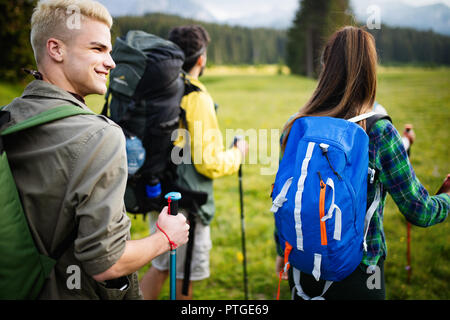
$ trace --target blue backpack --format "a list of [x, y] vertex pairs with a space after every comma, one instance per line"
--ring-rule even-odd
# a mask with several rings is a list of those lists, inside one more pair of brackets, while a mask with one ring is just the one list
[[273, 203], [271, 210], [274, 214], [280, 244], [285, 252], [286, 270], [289, 265], [293, 266], [294, 281], [299, 295], [308, 298], [300, 288], [300, 271], [314, 276], [316, 280], [327, 279], [322, 297], [333, 281], [341, 281], [352, 273], [361, 262], [365, 245], [365, 238], [370, 220], [380, 200], [380, 193], [377, 189], [374, 202], [367, 211], [367, 183], [374, 180], [375, 170], [369, 168], [368, 151], [369, 139], [367, 134], [356, 122], [375, 116], [374, 111], [349, 120], [327, 117], [303, 117], [296, 120], [291, 129], [282, 160], [279, 166], [272, 193]]

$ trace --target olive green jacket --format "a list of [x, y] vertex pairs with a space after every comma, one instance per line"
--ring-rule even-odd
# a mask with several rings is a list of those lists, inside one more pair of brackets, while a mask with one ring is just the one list
[[[93, 115], [77, 115], [13, 134], [5, 138], [5, 144], [11, 167], [31, 231], [37, 247], [42, 254], [51, 255], [73, 230], [75, 235], [53, 270], [40, 295], [40, 299], [110, 299], [141, 298], [136, 272], [128, 277], [128, 289], [110, 289], [94, 280], [92, 276], [103, 272], [115, 264], [124, 252], [126, 240], [130, 238], [130, 221], [126, 214], [123, 198], [127, 177], [127, 165], [125, 147], [125, 139], [120, 127], [105, 117]], [[69, 104], [88, 109], [85, 104], [63, 89], [41, 80], [35, 80], [27, 86], [21, 97], [14, 99], [4, 110], [10, 111], [12, 120], [11, 125], [54, 107]]]

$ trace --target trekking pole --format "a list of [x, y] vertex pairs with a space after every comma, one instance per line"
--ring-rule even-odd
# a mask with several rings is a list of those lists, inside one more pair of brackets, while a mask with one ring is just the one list
[[[244, 284], [245, 300], [248, 300], [248, 288], [247, 265], [246, 251], [245, 234], [245, 222], [244, 213], [243, 198], [242, 175], [242, 163], [239, 168], [238, 175], [239, 184], [240, 204], [241, 231], [241, 237], [243, 256], [243, 278]], [[234, 139], [233, 145], [236, 146], [237, 142], [242, 137], [236, 136]]]
[[411, 223], [409, 222], [407, 222], [407, 265], [405, 268], [407, 271], [407, 281], [408, 285], [410, 283], [412, 270], [411, 263], [410, 247], [411, 237]]
[[[411, 260], [411, 223], [407, 221], [407, 248], [406, 252], [407, 258], [407, 265], [405, 268], [407, 271], [407, 282], [409, 285], [411, 278], [412, 273]], [[414, 127], [410, 124], [406, 124], [408, 125], [405, 125], [405, 131], [408, 132]], [[411, 144], [407, 150], [408, 158], [410, 157], [410, 156]]]
[[[191, 271], [191, 264], [193, 251], [195, 232], [196, 225], [195, 216], [190, 212], [188, 212], [188, 222], [190, 226], [189, 231], [189, 239], [187, 244], [185, 261], [184, 268], [184, 277], [182, 285], [182, 293], [184, 296], [188, 296], [189, 294], [190, 275]], [[197, 212], [199, 211], [198, 209]]]
[[239, 180], [240, 203], [241, 219], [241, 232], [242, 236], [241, 236], [243, 255], [243, 266], [244, 280], [244, 284], [245, 300], [248, 300], [248, 286], [247, 265], [246, 249], [245, 234], [245, 222], [243, 204], [243, 200], [242, 179], [242, 166], [241, 164], [238, 172]]
[[[170, 273], [170, 300], [176, 300], [176, 249], [170, 250], [170, 269], [169, 267]], [[171, 192], [165, 195], [165, 199], [167, 199], [168, 207], [168, 215], [178, 215], [178, 202], [181, 198], [181, 194], [177, 192]]]

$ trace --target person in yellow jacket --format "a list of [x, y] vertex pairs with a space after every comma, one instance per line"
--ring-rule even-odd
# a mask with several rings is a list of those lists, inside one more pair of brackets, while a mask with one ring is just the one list
[[[212, 245], [210, 235], [210, 224], [215, 212], [213, 193], [213, 179], [238, 172], [241, 163], [248, 151], [248, 146], [245, 140], [238, 140], [235, 146], [227, 150], [225, 149], [215, 110], [215, 106], [212, 98], [205, 87], [198, 79], [203, 73], [207, 59], [207, 47], [210, 41], [209, 35], [203, 27], [196, 25], [190, 25], [173, 28], [169, 34], [169, 39], [180, 47], [186, 55], [183, 70], [187, 73], [186, 78], [194, 89], [183, 97], [181, 104], [186, 113], [186, 120], [191, 152], [191, 162], [179, 164], [177, 168], [178, 178], [177, 184], [190, 190], [206, 192], [209, 200], [195, 213], [195, 227], [194, 242], [190, 270], [189, 285], [187, 295], [183, 295], [181, 290], [184, 277], [184, 267], [187, 245], [177, 248], [177, 299], [192, 299], [192, 281], [202, 280], [209, 277], [209, 255]], [[150, 268], [141, 280], [141, 289], [145, 299], [157, 299], [161, 289], [168, 276], [169, 256], [164, 254], [153, 260]], [[174, 144], [181, 146], [189, 140], [180, 137]], [[155, 222], [150, 220], [151, 233], [155, 230]]]

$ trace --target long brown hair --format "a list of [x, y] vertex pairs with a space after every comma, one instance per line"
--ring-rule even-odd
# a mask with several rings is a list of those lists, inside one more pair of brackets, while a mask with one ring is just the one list
[[[373, 107], [375, 99], [377, 83], [376, 73], [377, 57], [374, 37], [366, 31], [357, 27], [347, 26], [334, 33], [326, 44], [322, 56], [322, 69], [317, 86], [311, 98], [286, 125], [283, 130], [285, 134], [282, 144], [282, 150], [284, 150], [290, 130], [295, 120], [304, 116], [327, 116], [348, 119], [366, 112]], [[365, 120], [359, 124], [365, 129]]]

